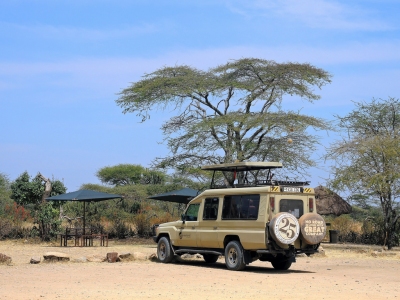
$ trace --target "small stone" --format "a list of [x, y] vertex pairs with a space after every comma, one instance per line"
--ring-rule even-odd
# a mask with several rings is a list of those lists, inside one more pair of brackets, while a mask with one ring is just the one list
[[147, 255], [143, 253], [139, 252], [138, 252], [134, 254], [134, 259], [137, 260], [141, 260], [143, 261], [148, 259]]
[[83, 263], [84, 263], [88, 261], [86, 257], [82, 257], [74, 259], [74, 262]]
[[106, 257], [99, 255], [94, 255], [87, 257], [87, 261], [90, 262], [104, 262], [108, 259]]
[[39, 264], [41, 262], [41, 258], [37, 256], [33, 257], [31, 257], [30, 262], [30, 264]]
[[1, 254], [0, 252], [0, 264], [7, 264], [7, 265], [11, 264], [12, 260], [12, 258], [4, 254]]
[[121, 253], [119, 256], [120, 259], [126, 259], [130, 258], [131, 254], [132, 253], [126, 252], [128, 253]]

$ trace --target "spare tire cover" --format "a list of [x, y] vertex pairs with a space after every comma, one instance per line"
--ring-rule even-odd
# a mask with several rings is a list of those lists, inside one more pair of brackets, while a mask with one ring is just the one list
[[272, 237], [276, 242], [281, 243], [286, 245], [291, 244], [298, 238], [300, 230], [300, 226], [298, 221], [295, 216], [289, 213], [283, 212], [274, 216], [270, 223], [269, 230]]
[[324, 219], [319, 214], [315, 213], [307, 213], [300, 217], [299, 221], [301, 229], [301, 236], [302, 240], [308, 244], [312, 245], [320, 243], [326, 235], [326, 224]]

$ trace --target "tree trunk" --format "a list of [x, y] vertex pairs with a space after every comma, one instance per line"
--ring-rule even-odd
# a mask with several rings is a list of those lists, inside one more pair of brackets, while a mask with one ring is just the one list
[[52, 188], [51, 180], [45, 177], [40, 173], [39, 172], [39, 176], [45, 183], [45, 190], [42, 196], [42, 203], [45, 202], [47, 197], [50, 197]]
[[[46, 202], [46, 198], [50, 197], [52, 188], [51, 180], [45, 177], [40, 173], [38, 175], [40, 179], [44, 181], [45, 185], [45, 189], [43, 194], [42, 196], [41, 205], [42, 205]], [[49, 238], [49, 234], [50, 230], [48, 224], [44, 224], [46, 223], [42, 220], [41, 221], [39, 224], [39, 230], [41, 237], [42, 240], [48, 240]]]

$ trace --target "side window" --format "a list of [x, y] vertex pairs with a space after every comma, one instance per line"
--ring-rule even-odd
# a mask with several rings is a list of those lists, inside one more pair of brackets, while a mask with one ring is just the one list
[[258, 216], [259, 205], [260, 199], [260, 195], [235, 195], [231, 196], [225, 196], [224, 198], [222, 215], [222, 219], [256, 220]]
[[301, 200], [294, 200], [282, 199], [281, 201], [280, 199], [279, 210], [281, 212], [288, 212], [292, 214], [297, 218], [299, 218], [304, 214], [303, 209], [303, 201]]
[[204, 203], [203, 220], [216, 220], [217, 218], [218, 212], [219, 198], [206, 198]]
[[197, 221], [198, 219], [198, 213], [200, 205], [201, 204], [190, 204], [185, 213], [185, 220], [190, 221]]

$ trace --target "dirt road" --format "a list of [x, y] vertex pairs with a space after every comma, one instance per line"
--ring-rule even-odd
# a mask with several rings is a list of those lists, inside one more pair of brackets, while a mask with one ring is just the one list
[[[111, 244], [108, 248], [100, 247], [89, 247], [85, 248], [73, 247], [62, 248], [49, 245], [35, 245], [7, 242], [0, 242], [0, 253], [6, 254], [12, 257], [13, 261], [11, 265], [0, 265], [0, 299], [143, 299], [310, 299], [400, 299], [400, 252], [378, 252], [368, 247], [353, 248], [325, 246], [325, 254], [312, 257], [298, 257], [296, 263], [287, 271], [275, 271], [269, 263], [254, 262], [241, 272], [227, 271], [222, 257], [216, 264], [208, 265], [199, 258], [168, 264], [163, 264], [147, 259], [151, 254], [156, 252], [155, 246], [139, 246]], [[71, 262], [28, 264], [31, 256], [40, 256], [49, 251], [62, 252], [71, 255]], [[87, 258], [105, 256], [108, 251], [121, 253], [130, 252], [135, 259], [118, 263], [96, 262], [88, 262]]]

